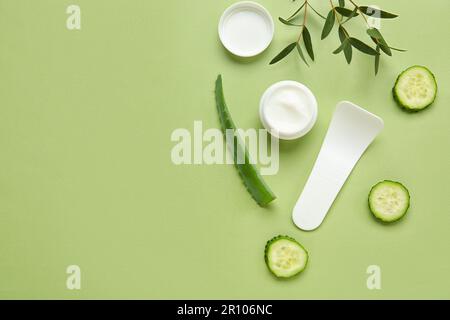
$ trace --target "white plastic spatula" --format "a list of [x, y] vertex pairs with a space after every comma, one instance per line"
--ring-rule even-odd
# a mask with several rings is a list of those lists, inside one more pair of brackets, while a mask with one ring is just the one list
[[293, 211], [293, 221], [300, 229], [308, 231], [318, 228], [321, 224], [343, 185], [358, 161], [367, 148], [381, 131], [384, 125], [382, 119], [350, 102], [344, 101], [338, 104], [334, 113], [330, 126], [311, 174]]

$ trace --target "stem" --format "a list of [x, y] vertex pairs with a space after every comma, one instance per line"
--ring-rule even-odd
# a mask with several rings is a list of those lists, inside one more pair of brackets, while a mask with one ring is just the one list
[[302, 38], [303, 32], [303, 31], [306, 25], [307, 16], [308, 0], [305, 0], [304, 11], [304, 16], [303, 21], [302, 30], [298, 38], [297, 43], [299, 43]]
[[369, 24], [364, 12], [363, 11], [359, 9], [359, 7], [353, 0], [349, 0], [355, 7], [358, 10], [365, 21], [365, 22], [367, 25], [368, 27], [369, 25]]
[[[370, 26], [368, 20], [365, 15], [365, 13], [361, 10], [360, 10], [358, 5], [352, 0], [349, 0], [357, 9], [360, 13], [363, 18], [364, 19], [367, 26], [368, 28], [372, 27]], [[376, 42], [377, 46], [381, 46], [381, 44], [378, 39], [374, 38], [372, 39]]]
[[339, 25], [341, 25], [341, 20], [336, 10], [335, 11], [335, 6], [333, 4], [332, 0], [329, 0], [331, 6], [335, 16], [337, 20]]
[[342, 29], [343, 30], [346, 37], [346, 38], [350, 38], [350, 37], [346, 29], [342, 27], [342, 24], [341, 18], [340, 17], [336, 10], [334, 5], [333, 4], [332, 0], [329, 0], [331, 6], [337, 21], [339, 25]]

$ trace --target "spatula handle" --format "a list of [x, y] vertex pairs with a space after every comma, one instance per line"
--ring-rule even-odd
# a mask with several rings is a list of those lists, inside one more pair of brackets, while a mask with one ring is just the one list
[[338, 104], [323, 144], [311, 174], [293, 210], [293, 221], [300, 229], [308, 231], [316, 229], [320, 226], [342, 187], [358, 161], [367, 148], [381, 131], [384, 125], [381, 118], [349, 102], [345, 101]]

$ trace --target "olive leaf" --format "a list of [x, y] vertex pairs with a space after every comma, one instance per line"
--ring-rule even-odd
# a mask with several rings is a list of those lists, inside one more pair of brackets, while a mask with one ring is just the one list
[[295, 42], [290, 44], [285, 48], [274, 58], [272, 60], [270, 63], [270, 65], [274, 64], [278, 62], [284, 58], [291, 53], [296, 46], [297, 44], [297, 42]]
[[359, 15], [358, 13], [354, 14], [354, 10], [352, 10], [342, 7], [335, 7], [335, 9], [338, 13], [342, 15], [342, 16], [349, 17], [353, 15], [353, 16], [357, 16]]
[[303, 39], [307, 53], [314, 62], [314, 53], [311, 38], [308, 28], [305, 26], [304, 25], [302, 33]]
[[[351, 45], [344, 47], [344, 53], [347, 63], [350, 64], [352, 60], [353, 50]], [[348, 37], [345, 29], [343, 28], [345, 27], [340, 26], [339, 29], [339, 37], [342, 44]]]
[[324, 19], [326, 19], [323, 15], [318, 12], [314, 7], [309, 4], [307, 5], [319, 16]]
[[305, 1], [290, 17], [286, 19], [288, 21], [293, 20], [291, 19], [295, 18], [305, 5], [306, 3]]
[[296, 26], [301, 27], [301, 25], [300, 24], [296, 24], [287, 20], [283, 19], [284, 18], [279, 17], [279, 21], [284, 24], [290, 26]]
[[343, 23], [346, 23], [347, 22], [354, 17], [358, 16], [360, 14], [356, 13], [358, 12], [358, 8], [356, 6], [352, 12]]
[[369, 55], [373, 55], [375, 56], [381, 54], [374, 49], [360, 40], [352, 37], [348, 39], [350, 39], [350, 44], [355, 48], [360, 51]]
[[348, 38], [346, 38], [338, 48], [334, 51], [333, 50], [333, 54], [337, 54], [344, 50], [346, 47], [350, 46], [350, 42]]
[[333, 10], [331, 10], [328, 14], [327, 18], [324, 25], [321, 37], [322, 40], [326, 38], [330, 33], [332, 30], [335, 23], [335, 14]]
[[407, 52], [407, 50], [403, 49], [396, 48], [392, 47], [388, 47], [392, 50], [402, 52]]
[[[375, 75], [377, 75], [379, 70], [380, 56], [380, 54], [376, 55], [375, 58]], [[380, 53], [380, 48], [377, 44], [376, 50], [379, 54]]]
[[398, 15], [381, 10], [378, 9], [373, 7], [367, 6], [359, 6], [359, 10], [360, 10], [365, 14], [369, 16], [377, 18], [392, 19], [398, 17]]
[[380, 32], [377, 28], [371, 28], [367, 29], [367, 31], [368, 35], [376, 39], [381, 39], [379, 40], [383, 39], [383, 38]]
[[378, 29], [374, 28], [371, 28], [367, 30], [367, 32], [368, 34], [381, 50], [389, 56], [392, 56], [392, 53], [390, 48], [389, 47], [389, 46], [381, 34], [381, 33]]
[[309, 65], [306, 60], [303, 52], [299, 43], [297, 43], [296, 48], [297, 46], [297, 50], [301, 58], [305, 63], [308, 67]]

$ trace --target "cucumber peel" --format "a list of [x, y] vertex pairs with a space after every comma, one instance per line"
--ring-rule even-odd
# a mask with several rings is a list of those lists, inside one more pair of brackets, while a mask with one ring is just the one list
[[410, 195], [408, 190], [404, 185], [399, 182], [387, 180], [384, 180], [373, 186], [369, 194], [368, 201], [370, 210], [375, 217], [382, 222], [391, 223], [399, 220], [405, 216], [410, 206]]
[[394, 99], [400, 107], [409, 112], [418, 112], [423, 110], [433, 104], [436, 98], [438, 89], [437, 83], [434, 75], [429, 69], [423, 66], [412, 66], [404, 71], [399, 75], [393, 88], [393, 95]]
[[[215, 95], [216, 105], [221, 125], [222, 131], [225, 137], [227, 129], [233, 130], [234, 134], [233, 138], [234, 142], [232, 146], [233, 157], [234, 163], [245, 186], [249, 193], [260, 206], [265, 206], [277, 198], [276, 197], [259, 173], [257, 169], [249, 160], [249, 154], [247, 148], [243, 145], [236, 132], [236, 126], [233, 120], [226, 104], [223, 89], [222, 77], [220, 74], [216, 80], [215, 89]], [[239, 153], [240, 154], [244, 155], [245, 163], [238, 163], [237, 158]]]
[[283, 278], [290, 278], [302, 272], [306, 267], [309, 257], [308, 253], [304, 247], [294, 239], [288, 236], [279, 235], [268, 241], [265, 247], [265, 252], [264, 256], [267, 267], [276, 277]]

